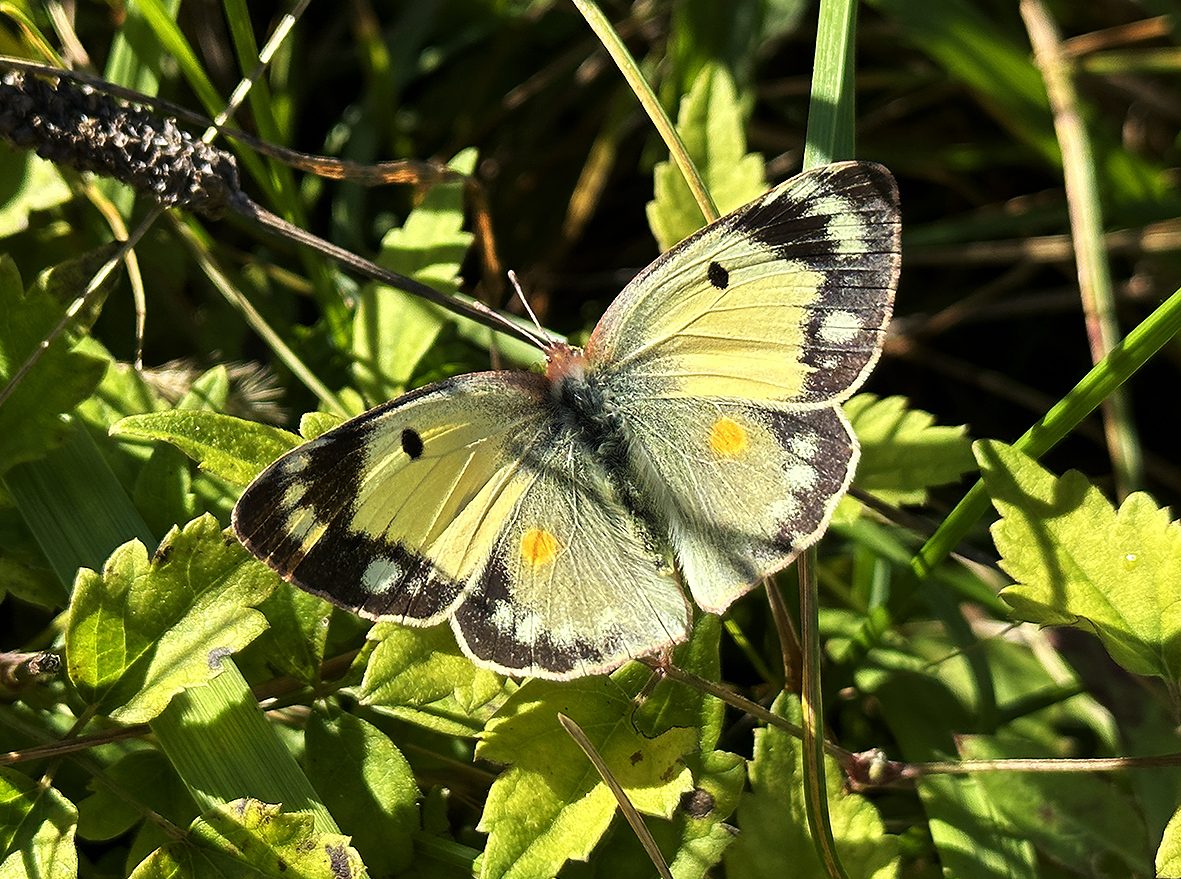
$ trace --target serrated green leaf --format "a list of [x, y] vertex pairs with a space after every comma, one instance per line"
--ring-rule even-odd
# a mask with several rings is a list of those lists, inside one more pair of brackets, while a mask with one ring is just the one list
[[[98, 308], [92, 307], [76, 316], [74, 326], [49, 346], [0, 407], [0, 476], [15, 464], [36, 459], [61, 442], [68, 429], [60, 416], [86, 398], [99, 383], [109, 362], [94, 354], [78, 351], [82, 331], [93, 321]], [[88, 270], [101, 264], [98, 254], [89, 254], [47, 272], [26, 292], [12, 258], [0, 255], [0, 388], [5, 387], [33, 351], [40, 347], [64, 314], [68, 302], [85, 288]]]
[[[754, 757], [748, 769], [752, 790], [739, 801], [737, 819], [740, 832], [737, 842], [726, 850], [724, 858], [728, 874], [754, 878], [787, 876], [822, 879], [828, 875], [817, 855], [809, 831], [804, 793], [801, 742], [776, 727], [768, 727], [755, 731]], [[860, 795], [843, 792], [842, 771], [833, 759], [826, 757], [826, 781], [832, 829], [839, 855], [851, 879], [897, 877], [899, 862], [897, 838], [885, 833], [883, 822], [874, 805]], [[797, 724], [801, 722], [798, 698], [784, 694], [777, 699], [771, 710]]]
[[341, 828], [352, 836], [352, 843], [376, 876], [388, 876], [404, 871], [413, 859], [412, 833], [419, 829], [418, 802], [420, 794], [410, 766], [399, 750], [384, 732], [354, 715], [343, 713], [331, 718], [322, 708], [317, 708], [309, 719], [305, 731], [306, 757], [308, 776]]
[[[1152, 876], [1151, 852], [1144, 820], [1133, 797], [1109, 779], [1078, 773], [1059, 773], [981, 772], [974, 778], [997, 810], [1013, 828], [1014, 835], [1029, 841], [1056, 861], [1084, 875], [1111, 876]], [[966, 760], [988, 760], [1036, 756], [1038, 744], [1014, 737], [963, 736], [958, 741], [961, 757]]]
[[[754, 199], [766, 190], [765, 163], [760, 155], [746, 152], [743, 116], [730, 74], [721, 65], [709, 64], [702, 68], [681, 105], [676, 127], [721, 213], [725, 213]], [[649, 225], [661, 249], [666, 250], [704, 225], [705, 220], [680, 171], [670, 160], [658, 164], [654, 170], [654, 198], [646, 207]]]
[[141, 542], [131, 541], [118, 548], [105, 563], [101, 574], [82, 568], [77, 577], [66, 635], [67, 667], [71, 679], [85, 700], [123, 722], [144, 722], [156, 716], [179, 690], [206, 682], [220, 670], [220, 657], [231, 654], [255, 638], [265, 628], [265, 618], [252, 608], [271, 594], [278, 577], [255, 560], [208, 514], [168, 534], [151, 560]]
[[[388, 287], [370, 285], [362, 292], [354, 320], [353, 354], [355, 359], [353, 373], [358, 388], [373, 405], [403, 393], [420, 360], [452, 317], [437, 305]], [[378, 263], [450, 296], [458, 292], [458, 272], [474, 237], [464, 229], [464, 182], [457, 181], [435, 184], [409, 215], [402, 227], [390, 231], [383, 241]], [[455, 157], [449, 167], [468, 175], [474, 170], [477, 152], [468, 148]]]
[[362, 861], [345, 836], [314, 831], [312, 816], [303, 812], [283, 812], [279, 806], [243, 799], [222, 806], [195, 821], [184, 839], [170, 843], [154, 852], [131, 873], [131, 879], [238, 879], [244, 876], [290, 879], [339, 879], [366, 876]]
[[490, 671], [479, 668], [460, 652], [448, 625], [443, 625], [422, 629], [382, 622], [372, 629], [368, 638], [379, 642], [366, 668], [359, 695], [363, 704], [380, 707], [401, 718], [449, 735], [471, 736], [476, 734], [497, 705], [504, 691], [504, 678]]
[[246, 485], [276, 458], [302, 443], [300, 438], [284, 430], [211, 411], [171, 410], [162, 412], [130, 416], [119, 421], [110, 428], [110, 435], [162, 441], [172, 444], [198, 463], [201, 468], [236, 485]]
[[1058, 479], [1023, 453], [999, 442], [981, 441], [974, 446], [987, 490], [1002, 519], [992, 526], [993, 539], [1002, 556], [1001, 567], [1017, 582], [1000, 593], [1017, 618], [1045, 625], [1069, 625], [1096, 633], [1115, 660], [1133, 673], [1160, 676], [1176, 693], [1181, 672], [1181, 603], [1177, 599], [1177, 585], [1181, 580], [1181, 524], [1170, 522], [1168, 510], [1157, 507], [1145, 493], [1131, 494], [1117, 511], [1083, 475], [1071, 470]]
[[77, 857], [74, 840], [77, 812], [73, 804], [54, 788], [42, 786], [27, 776], [6, 767], [0, 767], [0, 879], [74, 879], [77, 873]]
[[652, 673], [645, 666], [630, 665], [609, 677], [596, 677], [561, 683], [533, 679], [526, 682], [490, 721], [477, 749], [477, 757], [510, 766], [492, 785], [478, 829], [490, 834], [481, 867], [481, 878], [553, 876], [566, 860], [585, 860], [606, 831], [617, 809], [613, 795], [556, 719], [560, 711], [581, 726], [637, 809], [643, 813], [668, 819], [693, 785], [690, 772], [680, 759], [695, 747], [695, 730], [675, 729], [649, 739], [634, 728], [632, 702]]
[[927, 490], [931, 487], [957, 481], [962, 475], [976, 469], [965, 427], [935, 426], [935, 416], [922, 410], [907, 408], [907, 399], [899, 396], [882, 398], [867, 393], [854, 396], [843, 405], [861, 444], [862, 453], [855, 477], [856, 486], [893, 505], [924, 504], [928, 498]]

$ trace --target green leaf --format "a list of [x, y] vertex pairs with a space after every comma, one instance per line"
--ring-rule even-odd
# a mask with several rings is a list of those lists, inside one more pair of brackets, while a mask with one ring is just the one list
[[[1152, 876], [1151, 853], [1144, 819], [1133, 797], [1110, 779], [1079, 773], [1059, 773], [981, 772], [974, 777], [987, 797], [1012, 828], [1013, 835], [1028, 840], [1055, 861], [1077, 871], [1081, 875], [1114, 876]], [[966, 760], [991, 760], [1035, 755], [1038, 749], [1037, 744], [1015, 736], [996, 737], [966, 736], [959, 739], [961, 757]]]
[[5, 767], [0, 767], [0, 879], [73, 879], [77, 873], [77, 858], [74, 841], [77, 812], [74, 806], [54, 788], [42, 786], [25, 775]]
[[448, 735], [473, 736], [478, 733], [497, 706], [504, 689], [504, 680], [499, 675], [476, 666], [460, 652], [448, 625], [441, 625], [423, 629], [382, 622], [372, 629], [368, 638], [379, 642], [367, 666], [359, 692], [362, 703], [384, 709], [386, 713]]
[[[354, 320], [353, 352], [355, 359], [353, 374], [359, 389], [372, 405], [400, 395], [406, 388], [418, 364], [452, 317], [438, 306], [393, 288], [370, 285], [362, 292]], [[458, 293], [458, 273], [474, 236], [464, 230], [464, 182], [457, 181], [435, 184], [408, 217], [402, 227], [391, 230], [383, 240], [379, 264], [450, 295]], [[468, 148], [455, 157], [449, 167], [468, 175], [474, 170], [477, 152]]]
[[[110, 766], [88, 784], [94, 793], [78, 802], [78, 836], [86, 840], [99, 841], [112, 839], [126, 832], [145, 818], [148, 809], [176, 824], [186, 826], [197, 817], [197, 806], [166, 756], [158, 750], [144, 749], [128, 754]], [[152, 822], [147, 822], [144, 829], [153, 828], [159, 841], [152, 848], [164, 842], [163, 831]]]
[[78, 573], [66, 636], [67, 666], [70, 677], [85, 700], [123, 722], [141, 722], [153, 719], [179, 690], [206, 682], [219, 671], [221, 659], [253, 640], [265, 627], [264, 617], [253, 608], [272, 592], [278, 577], [252, 558], [230, 534], [223, 532], [214, 517], [206, 515], [170, 532], [150, 560], [141, 541], [131, 541], [118, 548], [105, 563], [101, 574], [84, 568]]
[[412, 834], [419, 829], [418, 802], [420, 794], [409, 764], [388, 736], [376, 727], [346, 712], [330, 718], [322, 708], [316, 708], [308, 721], [305, 732], [306, 759], [309, 778], [341, 828], [351, 835], [353, 844], [376, 876], [387, 876], [404, 871], [413, 859]]
[[[759, 56], [760, 43], [777, 35], [785, 35], [795, 30], [809, 7], [806, 0], [767, 0], [720, 4], [713, 0], [682, 0], [671, 7], [667, 63], [675, 73], [665, 81], [667, 86], [675, 86], [680, 94], [688, 91], [703, 67], [713, 62], [721, 62], [743, 88], [750, 83], [752, 70]], [[662, 97], [663, 103], [671, 103]]]
[[[698, 750], [706, 754], [714, 749], [720, 736], [725, 712], [725, 705], [720, 699], [668, 678], [662, 678], [634, 713], [637, 726], [645, 735], [654, 736], [674, 727], [692, 727], [699, 731]], [[721, 675], [720, 650], [721, 618], [708, 613], [695, 622], [689, 640], [675, 649], [672, 658], [672, 665], [709, 680], [719, 680]]]
[[104, 435], [115, 422], [126, 416], [164, 410], [167, 405], [145, 378], [144, 374], [127, 363], [111, 361], [99, 385], [93, 393], [74, 410], [80, 419]]
[[1028, 456], [1002, 443], [980, 441], [974, 446], [989, 495], [1002, 518], [991, 529], [1002, 558], [1001, 567], [1017, 582], [1000, 593], [1017, 618], [1045, 625], [1068, 625], [1096, 633], [1114, 659], [1132, 673], [1160, 676], [1176, 693], [1181, 672], [1181, 602], [1177, 602], [1177, 585], [1181, 580], [1181, 524], [1170, 522], [1168, 510], [1157, 507], [1145, 493], [1130, 494], [1117, 512], [1096, 487], [1074, 470], [1057, 479]]
[[[766, 190], [763, 158], [757, 153], [746, 153], [743, 116], [730, 74], [718, 64], [710, 64], [703, 67], [681, 105], [677, 125], [690, 156], [699, 170], [720, 211], [725, 213], [750, 201]], [[648, 223], [662, 250], [666, 250], [704, 225], [704, 218], [678, 168], [670, 160], [658, 164], [654, 171], [654, 198], [647, 206]]]
[[1161, 842], [1156, 854], [1156, 876], [1165, 877], [1181, 876], [1181, 809], [1178, 809], [1166, 826]]
[[[945, 875], [963, 879], [1020, 879], [1035, 876], [1036, 855], [1030, 843], [1015, 836], [975, 778], [933, 775], [919, 780], [916, 786], [926, 815], [929, 831]], [[871, 669], [872, 675], [858, 676], [859, 689], [872, 693], [892, 736], [898, 744], [903, 759], [914, 762], [949, 759], [955, 752], [952, 730], [970, 729], [981, 722], [965, 708], [966, 694], [953, 693], [944, 683], [925, 674], [902, 671], [885, 674]], [[918, 667], [929, 667], [931, 663], [921, 662]], [[876, 683], [865, 678], [879, 678]]]
[[[702, 759], [699, 754], [688, 755], [686, 762], [694, 776], [694, 789], [683, 796], [671, 821], [649, 818], [644, 821], [676, 879], [702, 879], [707, 875], [722, 875], [715, 868], [721, 861], [726, 848], [736, 840], [735, 829], [726, 823], [736, 807], [746, 782], [746, 761], [738, 755], [716, 750]], [[650, 860], [631, 828], [616, 821], [588, 864], [568, 864], [560, 874], [575, 879], [598, 877], [605, 879], [650, 879], [654, 874]]]
[[578, 746], [559, 725], [556, 714], [562, 712], [581, 725], [639, 812], [668, 819], [693, 785], [690, 773], [680, 758], [695, 747], [695, 730], [677, 728], [651, 739], [638, 732], [633, 723], [632, 702], [652, 673], [646, 667], [633, 664], [608, 677], [595, 677], [560, 683], [534, 679], [526, 682], [506, 703], [490, 722], [477, 749], [477, 757], [510, 766], [492, 785], [478, 829], [490, 834], [480, 870], [483, 878], [553, 876], [567, 860], [585, 860], [610, 825], [618, 804]]
[[240, 660], [240, 667], [247, 661], [244, 657], [263, 661], [272, 674], [288, 675], [313, 686], [318, 683], [333, 612], [331, 604], [286, 582], [279, 582], [273, 593], [257, 606], [268, 621], [268, 628]]
[[299, 431], [301, 435], [305, 440], [309, 441], [345, 422], [344, 419], [335, 414], [315, 411], [306, 413], [301, 417]]
[[111, 427], [110, 435], [162, 441], [172, 444], [198, 463], [201, 468], [236, 485], [246, 485], [279, 456], [301, 444], [302, 440], [290, 432], [266, 425], [210, 411], [182, 410], [128, 416]]
[[935, 416], [922, 410], [907, 408], [907, 400], [899, 395], [882, 399], [868, 393], [856, 395], [843, 406], [861, 444], [862, 454], [855, 476], [857, 486], [891, 505], [924, 504], [928, 500], [927, 488], [957, 481], [964, 473], [975, 470], [975, 465], [965, 427], [934, 426]]
[[29, 214], [55, 206], [70, 199], [72, 193], [53, 163], [41, 159], [28, 150], [17, 150], [6, 143], [0, 143], [0, 190], [6, 197], [0, 208], [0, 239], [25, 230], [29, 225]]
[[[99, 356], [78, 351], [84, 329], [92, 323], [98, 308], [92, 307], [78, 314], [73, 327], [44, 350], [36, 364], [22, 377], [14, 392], [0, 406], [0, 476], [14, 464], [39, 458], [62, 441], [68, 428], [59, 417], [92, 393], [102, 378], [108, 362]], [[26, 293], [14, 262], [6, 255], [0, 256], [0, 388], [5, 388], [32, 352], [44, 342], [64, 314], [68, 302], [84, 289], [89, 276], [87, 272], [102, 264], [98, 254], [90, 254], [46, 272]]]
[[[715, 750], [722, 731], [726, 705], [719, 699], [667, 678], [661, 679], [635, 712], [635, 727], [649, 737], [677, 726], [697, 730], [698, 750], [685, 759], [693, 777], [694, 789], [684, 796], [671, 824], [653, 823], [650, 828], [677, 879], [700, 879], [721, 860], [725, 849], [736, 839], [732, 829], [725, 824], [736, 807], [746, 780], [745, 760], [736, 754]], [[696, 621], [689, 640], [675, 649], [671, 662], [679, 668], [710, 680], [721, 679], [720, 647], [721, 619], [713, 615], [704, 615]], [[615, 847], [623, 850], [624, 861], [646, 866], [646, 857], [630, 830]], [[609, 856], [598, 872], [619, 878]]]
[[365, 875], [363, 863], [346, 836], [314, 831], [312, 816], [303, 812], [283, 812], [279, 806], [265, 804], [249, 799], [242, 799], [217, 808], [193, 823], [186, 837], [158, 849], [142, 862], [131, 875], [131, 879], [238, 879], [244, 876], [295, 879], [338, 879]]
[[[155, 448], [137, 477], [133, 499], [148, 525], [156, 533], [166, 533], [173, 525], [193, 519], [199, 513], [196, 496], [191, 492], [190, 464], [186, 457], [176, 448], [160, 445]], [[175, 410], [208, 411], [224, 409], [229, 392], [229, 376], [223, 365], [209, 371], [195, 381], [188, 392], [175, 406]]]
[[[800, 741], [776, 727], [756, 729], [753, 761], [748, 768], [752, 790], [739, 801], [737, 819], [740, 832], [736, 842], [726, 850], [724, 857], [728, 875], [801, 879], [822, 878], [828, 876], [817, 855], [808, 829]], [[833, 759], [825, 758], [829, 810], [838, 853], [851, 879], [896, 877], [899, 869], [898, 840], [885, 832], [882, 819], [869, 799], [843, 791], [843, 772]], [[785, 694], [777, 699], [771, 710], [797, 724], [801, 722], [798, 698]]]
[[669, 865], [676, 879], [701, 879], [723, 860], [725, 853], [737, 838], [732, 827], [726, 823], [737, 807], [747, 778], [747, 762], [739, 755], [724, 751], [714, 751], [701, 755], [693, 755], [688, 761], [694, 777], [694, 790], [683, 797], [676, 818], [679, 835], [678, 845]]

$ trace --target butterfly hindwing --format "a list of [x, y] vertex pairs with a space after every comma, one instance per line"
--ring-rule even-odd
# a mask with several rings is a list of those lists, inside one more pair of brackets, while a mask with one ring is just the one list
[[801, 549], [815, 542], [824, 530], [841, 495], [846, 491], [859, 452], [850, 427], [839, 407], [780, 409], [747, 401], [679, 398], [659, 401], [634, 400], [623, 407], [632, 437], [631, 451], [639, 469], [652, 473], [644, 495], [659, 504], [683, 577], [697, 604], [707, 611], [719, 613], [766, 576], [787, 566]]
[[603, 374], [620, 377], [616, 385], [649, 397], [722, 397], [815, 404], [845, 399], [862, 381], [879, 354], [899, 272], [900, 234], [897, 188], [889, 171], [873, 163], [845, 162], [806, 171], [678, 244], [637, 276], [611, 305], [592, 335], [586, 352]]
[[464, 650], [485, 665], [508, 673], [570, 678], [611, 670], [630, 658], [649, 654], [686, 638], [691, 613], [666, 556], [639, 518], [621, 503], [608, 476], [578, 437], [561, 429], [519, 477], [526, 484], [512, 513], [504, 521], [487, 563], [456, 612], [451, 623]]

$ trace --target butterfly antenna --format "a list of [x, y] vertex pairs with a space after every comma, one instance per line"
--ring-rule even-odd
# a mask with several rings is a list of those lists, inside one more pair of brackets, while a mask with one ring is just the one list
[[541, 325], [527, 300], [517, 276], [514, 270], [509, 269], [507, 273], [508, 277], [516, 292], [527, 314], [543, 338], [549, 339], [549, 335]]
[[520, 299], [526, 313], [537, 329], [537, 333], [543, 342], [543, 351], [551, 351], [558, 341], [541, 325], [541, 321], [537, 320], [537, 316], [529, 306], [529, 301], [521, 288], [521, 281], [517, 280], [516, 272], [509, 268], [509, 280], [517, 293], [517, 299]]

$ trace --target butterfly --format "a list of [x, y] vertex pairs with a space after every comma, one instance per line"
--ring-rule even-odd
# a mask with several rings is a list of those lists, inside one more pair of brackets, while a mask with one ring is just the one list
[[251, 552], [295, 585], [368, 618], [428, 627], [448, 619], [461, 648], [476, 664], [510, 675], [565, 679], [607, 672], [634, 658], [658, 652], [688, 638], [693, 612], [684, 590], [703, 611], [717, 614], [820, 538], [852, 478], [860, 448], [840, 405], [861, 385], [880, 353], [900, 270], [900, 220], [897, 185], [884, 166], [845, 161], [806, 171], [688, 237], [639, 273], [606, 310], [583, 349], [549, 341], [545, 372], [495, 371], [461, 375], [412, 391], [334, 428], [277, 459], [248, 486], [233, 510], [234, 531]]

